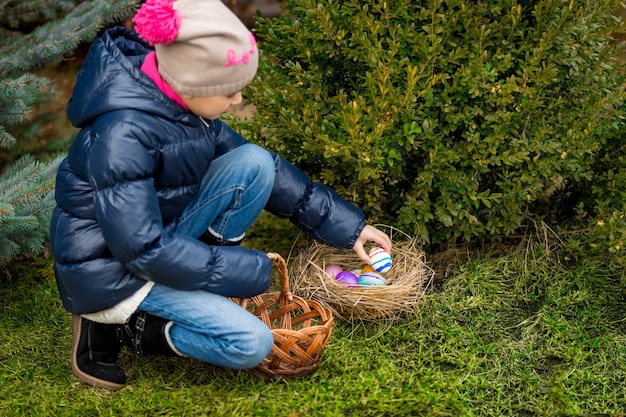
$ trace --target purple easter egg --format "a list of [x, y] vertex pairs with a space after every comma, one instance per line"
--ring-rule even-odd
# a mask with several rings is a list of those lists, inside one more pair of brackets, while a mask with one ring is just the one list
[[329, 265], [329, 266], [325, 268], [325, 271], [330, 277], [335, 278], [336, 278], [339, 273], [343, 271], [342, 267], [341, 266], [332, 264], [334, 265]]
[[346, 285], [350, 288], [354, 288], [354, 284], [358, 284], [358, 278], [356, 275], [349, 271], [343, 271], [338, 274], [337, 274], [336, 278], [337, 282], [342, 283], [340, 284]]

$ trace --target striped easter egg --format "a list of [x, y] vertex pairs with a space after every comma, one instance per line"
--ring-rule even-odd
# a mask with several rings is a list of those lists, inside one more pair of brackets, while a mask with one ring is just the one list
[[372, 267], [379, 273], [386, 273], [391, 269], [392, 265], [392, 256], [383, 249], [379, 247], [375, 247], [370, 250], [369, 255], [371, 262]]
[[386, 285], [386, 279], [380, 273], [374, 272], [363, 272], [358, 278], [358, 284], [363, 285], [373, 286]]

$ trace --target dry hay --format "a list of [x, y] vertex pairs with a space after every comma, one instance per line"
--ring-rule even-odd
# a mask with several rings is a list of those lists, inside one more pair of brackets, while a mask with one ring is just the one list
[[388, 273], [384, 274], [388, 284], [383, 286], [361, 286], [350, 288], [338, 282], [323, 271], [328, 265], [337, 264], [345, 270], [361, 269], [364, 264], [352, 250], [337, 250], [327, 245], [315, 242], [308, 248], [301, 251], [290, 264], [290, 274], [293, 292], [302, 297], [315, 300], [327, 306], [338, 316], [350, 320], [396, 319], [404, 312], [412, 312], [425, 293], [433, 278], [433, 271], [424, 263], [425, 255], [417, 246], [416, 239], [394, 229], [390, 228], [393, 245], [392, 249], [393, 267]]

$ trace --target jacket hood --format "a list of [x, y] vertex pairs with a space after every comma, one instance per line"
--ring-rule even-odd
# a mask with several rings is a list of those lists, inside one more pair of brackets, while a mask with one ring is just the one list
[[83, 127], [88, 125], [96, 118], [102, 114], [121, 109], [132, 109], [151, 113], [168, 118], [184, 117], [187, 112], [161, 92], [149, 77], [141, 71], [141, 66], [147, 54], [154, 50], [151, 46], [139, 38], [135, 32], [121, 26], [107, 31], [91, 46], [77, 77], [72, 96], [67, 105], [67, 117], [75, 127]]

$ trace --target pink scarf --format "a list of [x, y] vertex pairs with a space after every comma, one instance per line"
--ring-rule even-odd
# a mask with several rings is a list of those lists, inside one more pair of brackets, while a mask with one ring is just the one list
[[182, 99], [166, 82], [159, 74], [157, 65], [156, 56], [154, 51], [147, 55], [144, 62], [141, 67], [141, 70], [150, 78], [151, 78], [158, 88], [168, 97], [177, 103], [186, 110], [189, 110], [187, 106]]

